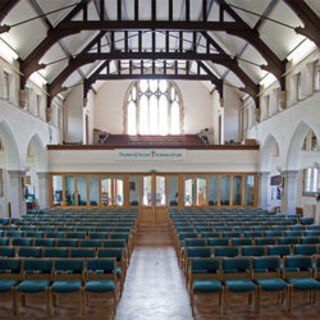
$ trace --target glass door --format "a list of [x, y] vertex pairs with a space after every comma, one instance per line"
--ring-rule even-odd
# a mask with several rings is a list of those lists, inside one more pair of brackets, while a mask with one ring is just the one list
[[150, 174], [141, 177], [142, 181], [142, 198], [141, 219], [142, 222], [163, 223], [168, 221], [168, 210], [167, 181], [167, 177], [154, 174]]

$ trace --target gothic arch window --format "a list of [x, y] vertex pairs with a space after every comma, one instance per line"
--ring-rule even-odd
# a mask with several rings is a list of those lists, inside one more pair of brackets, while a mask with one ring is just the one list
[[129, 88], [125, 101], [124, 108], [124, 130], [126, 134], [133, 135], [176, 135], [183, 134], [183, 106], [180, 91], [174, 82], [165, 80], [141, 80], [133, 82]]

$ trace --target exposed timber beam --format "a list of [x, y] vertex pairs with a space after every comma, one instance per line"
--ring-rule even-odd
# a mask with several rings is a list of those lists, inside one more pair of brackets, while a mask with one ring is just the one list
[[320, 18], [308, 5], [305, 1], [301, 0], [283, 0], [295, 13], [301, 20], [304, 24], [304, 27], [297, 27], [295, 30], [296, 32], [305, 36], [314, 41], [317, 46], [320, 47]]
[[235, 31], [239, 30], [244, 32], [252, 30], [245, 25], [241, 25], [236, 22], [222, 22], [216, 21], [212, 22], [210, 21], [206, 22], [198, 21], [159, 21], [143, 20], [135, 21], [75, 21], [61, 22], [57, 28], [57, 29], [62, 31], [69, 30], [100, 30], [120, 32], [125, 31], [182, 31], [186, 32], [197, 31]]
[[251, 29], [249, 25], [234, 11], [234, 9], [229, 6], [225, 0], [216, 0], [224, 10], [226, 10], [231, 17], [240, 25], [249, 29], [249, 31], [244, 31], [240, 29], [236, 30], [224, 30], [228, 33], [232, 35], [237, 36], [245, 40], [258, 50], [258, 51], [264, 58], [267, 62], [267, 65], [261, 66], [262, 69], [272, 73], [281, 83], [282, 76], [285, 71], [285, 64], [261, 39], [258, 31], [254, 29]]
[[26, 81], [32, 73], [46, 66], [38, 63], [42, 57], [50, 48], [54, 44], [61, 39], [67, 36], [81, 32], [81, 30], [72, 29], [64, 30], [59, 29], [58, 26], [62, 23], [69, 21], [77, 14], [82, 10], [86, 8], [87, 4], [92, 0], [84, 0], [73, 8], [69, 14], [54, 28], [49, 29], [46, 36], [34, 50], [22, 61], [21, 66], [21, 70], [25, 77], [21, 77], [22, 81], [21, 82], [21, 87], [24, 87]]
[[49, 84], [48, 85], [48, 91], [50, 95], [51, 101], [55, 95], [63, 90], [62, 85], [65, 80], [78, 68], [86, 64], [95, 62], [96, 61], [95, 57], [89, 58], [91, 57], [84, 58], [80, 56], [89, 50], [101, 40], [101, 38], [105, 36], [105, 32], [102, 31], [92, 40], [90, 42], [81, 52], [78, 56], [74, 58], [70, 58], [69, 61], [68, 66]]
[[214, 47], [218, 50], [224, 62], [223, 66], [225, 66], [236, 74], [243, 83], [244, 83], [245, 87], [243, 91], [248, 93], [250, 95], [255, 99], [257, 95], [259, 92], [259, 88], [253, 80], [242, 70], [238, 64], [238, 62], [236, 59], [232, 59], [216, 41], [209, 35], [205, 32], [202, 32], [203, 37]]
[[[0, 2], [0, 23], [3, 21], [6, 16], [20, 1], [21, 0], [3, 0], [1, 1]], [[10, 27], [3, 25], [5, 26], [0, 26], [0, 33], [9, 31], [10, 29]]]

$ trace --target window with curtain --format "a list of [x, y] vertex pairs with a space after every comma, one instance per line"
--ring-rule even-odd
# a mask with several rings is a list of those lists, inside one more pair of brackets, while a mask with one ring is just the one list
[[309, 195], [314, 195], [320, 192], [320, 171], [318, 168], [310, 167], [311, 168], [306, 168], [304, 171], [304, 194]]
[[176, 86], [170, 81], [164, 80], [140, 80], [142, 81], [137, 81], [133, 84], [127, 100], [125, 113], [126, 119], [125, 123], [126, 133], [130, 135], [178, 135], [183, 133], [182, 127], [183, 115], [181, 106], [182, 104], [179, 97]]

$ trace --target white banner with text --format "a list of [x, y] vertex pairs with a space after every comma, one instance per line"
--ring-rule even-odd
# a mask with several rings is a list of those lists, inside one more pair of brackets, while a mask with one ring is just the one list
[[133, 160], [144, 161], [180, 161], [186, 159], [186, 149], [115, 149], [115, 160], [120, 160], [129, 161]]

